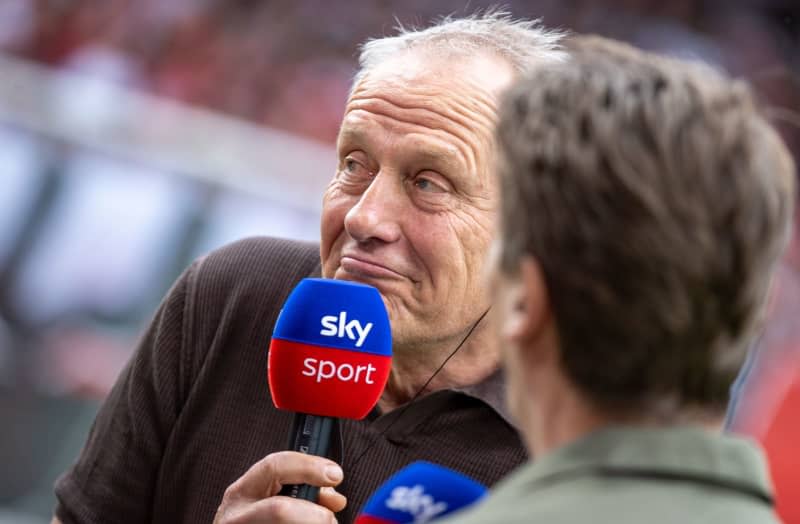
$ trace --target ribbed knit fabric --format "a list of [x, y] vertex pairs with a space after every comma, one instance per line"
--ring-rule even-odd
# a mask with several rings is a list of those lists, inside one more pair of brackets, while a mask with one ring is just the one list
[[[57, 515], [63, 523], [211, 523], [225, 488], [268, 453], [285, 449], [292, 414], [275, 410], [270, 399], [266, 376], [267, 348], [278, 313], [293, 286], [304, 277], [319, 274], [318, 245], [258, 237], [233, 243], [192, 264], [172, 287], [98, 415], [78, 462], [56, 482]], [[439, 391], [383, 416], [377, 413], [363, 421], [342, 421], [344, 483], [338, 489], [348, 497], [348, 508], [338, 515], [340, 522], [351, 522], [369, 496], [382, 481], [413, 460], [423, 459], [451, 467], [490, 485], [527, 458], [517, 432], [484, 400], [453, 391]]]

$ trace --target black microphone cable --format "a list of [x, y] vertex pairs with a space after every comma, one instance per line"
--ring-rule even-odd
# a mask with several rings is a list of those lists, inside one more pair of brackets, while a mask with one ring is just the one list
[[411, 400], [399, 409], [401, 410], [392, 422], [387, 425], [379, 434], [360, 454], [353, 463], [351, 467], [354, 469], [366, 454], [404, 415], [408, 408], [422, 393], [449, 361], [459, 350], [468, 339], [480, 323], [490, 311], [490, 306], [475, 322], [457, 346], [446, 358], [442, 363], [411, 399]]

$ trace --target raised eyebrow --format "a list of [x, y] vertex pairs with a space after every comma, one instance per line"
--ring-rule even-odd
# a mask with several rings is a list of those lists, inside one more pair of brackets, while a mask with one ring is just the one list
[[[422, 146], [415, 151], [414, 158], [417, 162], [428, 163], [438, 166], [442, 164], [451, 165], [455, 164], [459, 165], [463, 163], [458, 150], [444, 147], [439, 148]], [[337, 140], [337, 149], [344, 144], [364, 144], [368, 146], [373, 135], [360, 128], [343, 128], [341, 131]]]
[[341, 144], [352, 143], [359, 143], [363, 144], [369, 142], [370, 135], [362, 130], [357, 128], [343, 128], [340, 132], [337, 141], [337, 149], [343, 145]]
[[416, 152], [415, 157], [416, 160], [424, 163], [429, 163], [434, 166], [438, 166], [443, 164], [449, 166], [464, 164], [457, 151], [444, 148], [421, 148]]

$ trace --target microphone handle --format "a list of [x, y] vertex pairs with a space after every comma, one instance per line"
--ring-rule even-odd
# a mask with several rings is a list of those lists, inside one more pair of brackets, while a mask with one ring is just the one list
[[[295, 413], [289, 437], [288, 449], [318, 456], [327, 457], [330, 446], [331, 436], [335, 418], [331, 417], [312, 415], [300, 413]], [[284, 485], [279, 493], [281, 495], [317, 502], [319, 494], [319, 487], [305, 484], [299, 485]]]

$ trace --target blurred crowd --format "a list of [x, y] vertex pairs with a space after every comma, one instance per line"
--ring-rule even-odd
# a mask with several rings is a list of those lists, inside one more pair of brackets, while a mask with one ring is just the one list
[[[89, 72], [191, 104], [204, 106], [329, 142], [335, 138], [342, 107], [354, 70], [355, 47], [367, 37], [387, 34], [396, 21], [412, 26], [444, 14], [463, 14], [488, 3], [459, 0], [347, 2], [268, 0], [6, 0], [0, 4], [0, 49], [50, 65]], [[783, 108], [800, 107], [798, 91], [798, 5], [792, 0], [709, 1], [679, 0], [664, 2], [657, 0], [543, 0], [502, 2], [517, 16], [542, 17], [548, 25], [584, 32], [594, 32], [632, 42], [640, 46], [713, 62], [754, 82], [770, 103]]]
[[[63, 457], [73, 457], [98, 399], [102, 399], [133, 345], [137, 329], [178, 271], [194, 256], [244, 234], [263, 232], [314, 239], [318, 217], [261, 201], [181, 179], [180, 175], [108, 158], [64, 140], [54, 143], [32, 131], [0, 123], [0, 171], [5, 187], [0, 202], [0, 417], [17, 414], [15, 426], [1, 438], [0, 458], [6, 466], [0, 478], [0, 503], [45, 515], [50, 511], [49, 487]], [[0, 5], [0, 53], [60, 70], [73, 71], [191, 106], [200, 107], [332, 146], [353, 74], [357, 45], [368, 37], [388, 34], [394, 24], [416, 25], [445, 14], [466, 14], [490, 3], [463, 0], [342, 2], [319, 0], [1, 0]], [[502, 2], [516, 16], [542, 18], [548, 26], [615, 37], [651, 50], [707, 61], [751, 82], [796, 156], [800, 159], [800, 4], [795, 0], [710, 1], [706, 0], [523, 0]], [[775, 428], [799, 417], [785, 415], [788, 400], [800, 396], [800, 244], [796, 237], [781, 267], [767, 329], [741, 381], [731, 426], [761, 439], [781, 439]], [[72, 427], [78, 436], [54, 448], [41, 434]], [[777, 468], [795, 472], [800, 464], [782, 462]]]

